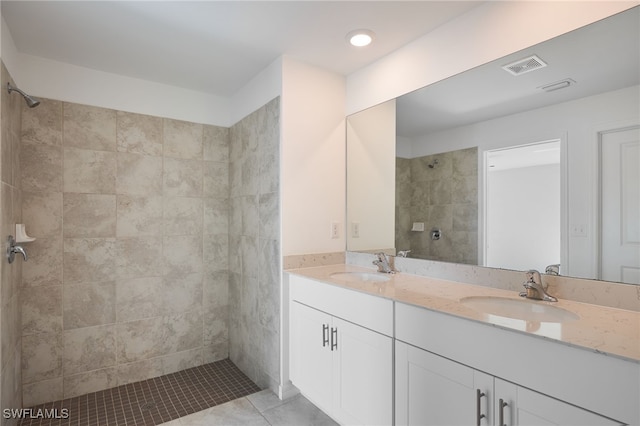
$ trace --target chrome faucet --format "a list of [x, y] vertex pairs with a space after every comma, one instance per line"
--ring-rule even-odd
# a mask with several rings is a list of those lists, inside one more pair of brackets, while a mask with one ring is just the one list
[[390, 264], [385, 254], [386, 253], [381, 252], [380, 253], [376, 253], [377, 259], [372, 262], [372, 263], [378, 267], [378, 272], [393, 274], [395, 272], [390, 265]]
[[559, 276], [560, 264], [551, 264], [553, 265], [548, 265], [545, 270], [545, 274], [550, 275], [554, 275]]
[[527, 280], [523, 284], [526, 290], [518, 294], [522, 297], [525, 297], [531, 299], [541, 300], [551, 302], [556, 302], [559, 300], [554, 297], [547, 294], [542, 283], [541, 274], [536, 270], [530, 270], [526, 272], [526, 276]]
[[400, 257], [406, 258], [411, 251], [412, 250], [401, 250], [397, 252], [397, 256]]

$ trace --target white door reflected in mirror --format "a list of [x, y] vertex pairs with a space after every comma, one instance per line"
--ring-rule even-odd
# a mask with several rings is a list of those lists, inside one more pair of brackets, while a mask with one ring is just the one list
[[601, 220], [600, 279], [640, 285], [640, 127], [634, 126], [600, 133], [601, 169]]
[[485, 266], [522, 270], [533, 268], [543, 272], [548, 265], [561, 264], [561, 201], [560, 140], [553, 140], [485, 152], [485, 215]]

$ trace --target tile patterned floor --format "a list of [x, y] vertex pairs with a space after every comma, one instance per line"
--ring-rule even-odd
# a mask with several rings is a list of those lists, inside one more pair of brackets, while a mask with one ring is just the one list
[[276, 395], [269, 390], [265, 390], [194, 414], [163, 424], [163, 426], [339, 426], [334, 421], [300, 394], [285, 401], [280, 400]]
[[258, 387], [245, 376], [229, 359], [209, 364], [148, 380], [101, 391], [78, 397], [32, 407], [36, 414], [38, 409], [51, 410], [61, 413], [63, 408], [68, 409], [69, 416], [65, 419], [23, 419], [19, 426], [138, 426], [157, 425], [214, 407], [260, 391]]

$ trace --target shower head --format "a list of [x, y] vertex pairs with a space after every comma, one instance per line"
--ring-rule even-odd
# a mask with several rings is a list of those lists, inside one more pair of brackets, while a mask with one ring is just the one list
[[439, 160], [438, 159], [434, 159], [432, 163], [427, 166], [432, 169], [437, 165], [439, 164]]
[[10, 83], [7, 83], [7, 89], [8, 93], [15, 91], [22, 95], [26, 102], [29, 108], [33, 108], [39, 105], [40, 101], [36, 98], [29, 95], [24, 92], [16, 87], [12, 87]]

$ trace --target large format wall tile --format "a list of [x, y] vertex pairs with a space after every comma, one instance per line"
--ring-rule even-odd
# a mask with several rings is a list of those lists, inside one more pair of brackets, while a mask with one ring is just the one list
[[221, 270], [227, 270], [229, 267], [229, 239], [228, 234], [220, 234], [216, 235], [203, 235], [203, 253], [204, 271], [207, 272], [214, 273]]
[[203, 285], [203, 275], [199, 273], [176, 276], [164, 276], [162, 282], [162, 291], [161, 289], [163, 310], [164, 314], [175, 314], [192, 311], [196, 309], [200, 309], [202, 305]]
[[172, 196], [195, 197], [202, 197], [203, 179], [203, 168], [202, 161], [169, 158], [165, 158], [164, 163], [164, 195]]
[[116, 248], [116, 240], [113, 238], [95, 238], [91, 239], [64, 239], [64, 278], [65, 284], [108, 281], [114, 281], [116, 277], [116, 273], [115, 262], [118, 255]]
[[205, 196], [221, 199], [228, 198], [229, 188], [229, 183], [228, 179], [229, 173], [229, 167], [227, 163], [213, 162], [204, 162], [203, 177], [203, 189]]
[[187, 236], [165, 236], [163, 240], [163, 269], [164, 275], [183, 276], [187, 274], [203, 272], [202, 249], [203, 245], [203, 240], [201, 235]]
[[37, 238], [55, 237], [61, 235], [62, 231], [63, 209], [63, 197], [61, 192], [23, 192], [22, 205], [23, 222], [29, 226], [27, 230], [30, 236]]
[[143, 155], [124, 153], [117, 153], [117, 193], [131, 195], [145, 196], [162, 195], [162, 185], [163, 167], [162, 158]]
[[163, 277], [158, 276], [156, 277], [148, 277], [118, 280], [116, 292], [117, 298], [117, 322], [120, 323], [141, 319], [160, 316], [164, 311]]
[[64, 103], [63, 108], [63, 115], [64, 119], [63, 126], [63, 142], [65, 147], [72, 147], [95, 150], [108, 151], [116, 151], [116, 111], [108, 109], [84, 105], [69, 103]]
[[61, 333], [41, 333], [37, 334], [27, 335], [22, 337], [22, 349], [23, 353], [22, 366], [22, 375], [24, 383], [30, 383], [42, 380], [51, 379], [62, 375], [63, 339]]
[[[0, 334], [2, 338], [0, 344], [0, 406], [2, 410], [9, 408], [17, 408], [22, 406], [22, 376], [21, 359], [22, 349], [21, 286], [23, 262], [19, 255], [14, 263], [10, 264], [4, 260], [0, 265]], [[24, 155], [20, 141], [22, 112], [24, 103], [20, 96], [12, 95], [5, 89], [0, 96], [0, 188], [0, 233], [4, 242], [8, 235], [15, 235], [15, 223], [22, 223], [22, 178], [23, 162], [34, 170], [34, 164]], [[27, 311], [28, 328], [33, 330], [50, 329], [46, 323], [46, 318], [54, 318], [49, 304], [41, 309], [32, 303]], [[33, 141], [28, 153], [35, 153], [46, 159], [52, 158], [55, 165], [58, 150], [47, 150], [48, 145], [42, 145], [43, 149], [36, 148], [38, 141]], [[32, 187], [48, 185], [43, 178], [44, 174], [54, 175], [53, 170], [48, 170], [29, 182]], [[2, 63], [0, 72], [3, 84], [14, 83], [6, 67]], [[4, 419], [3, 424], [12, 425], [16, 424], [16, 420]], [[40, 301], [47, 302], [43, 297]]]
[[165, 197], [163, 210], [164, 214], [164, 235], [202, 235], [203, 231], [203, 202], [202, 198], [186, 197]]
[[121, 237], [162, 235], [163, 231], [163, 199], [161, 196], [151, 197], [143, 197], [123, 195], [117, 195], [117, 213], [116, 236]]
[[36, 108], [29, 110], [29, 114], [23, 114], [22, 121], [21, 132], [23, 141], [29, 141], [37, 143], [49, 145], [62, 146], [62, 102], [58, 101], [40, 98], [41, 104]]
[[116, 334], [115, 325], [105, 325], [107, 326], [88, 327], [64, 331], [64, 347], [63, 368], [66, 375], [74, 374], [114, 366], [116, 363]]
[[60, 146], [43, 145], [27, 141], [23, 141], [22, 145], [20, 166], [21, 172], [22, 190], [27, 191], [36, 192], [40, 191], [49, 192], [62, 192], [63, 186], [63, 176], [62, 172], [63, 160], [63, 152]]
[[204, 217], [203, 228], [204, 234], [228, 234], [229, 230], [229, 204], [228, 199], [220, 200], [218, 199], [204, 198]]
[[63, 313], [62, 308], [63, 292], [62, 285], [49, 286], [29, 287], [23, 288], [22, 295], [21, 317], [22, 319], [22, 331], [23, 335], [42, 333], [52, 333], [61, 332], [62, 328]]
[[23, 407], [31, 407], [53, 401], [61, 400], [64, 398], [63, 387], [63, 380], [61, 376], [56, 378], [27, 384], [23, 384]]
[[[279, 160], [279, 100], [275, 99], [230, 128], [230, 156], [229, 173], [230, 211], [228, 216], [229, 242], [229, 286], [227, 295], [217, 294], [218, 288], [205, 288], [205, 314], [214, 317], [220, 309], [229, 311], [228, 341], [230, 358], [246, 374], [261, 386], [275, 388], [279, 385], [279, 355], [280, 280], [279, 275], [280, 263]], [[219, 345], [215, 343], [225, 335], [217, 332], [216, 328], [210, 328], [209, 333], [210, 345], [205, 347], [205, 358], [215, 358]], [[209, 256], [205, 237], [205, 262], [209, 264]], [[229, 305], [224, 306], [225, 295]]]
[[115, 282], [105, 282], [101, 283], [87, 283], [75, 285], [65, 285], [64, 302], [64, 329], [67, 330], [106, 324], [114, 323], [116, 319], [116, 287]]
[[163, 152], [162, 135], [162, 118], [151, 116], [118, 111], [117, 114], [117, 151], [156, 156], [162, 156]]
[[194, 348], [202, 345], [203, 326], [201, 313], [196, 311], [183, 314], [146, 319], [124, 323], [117, 325], [117, 338], [118, 360], [124, 362], [132, 362]]
[[63, 188], [65, 192], [104, 194], [115, 194], [116, 184], [116, 154], [112, 152], [99, 151], [71, 148], [64, 148], [64, 157]]
[[116, 250], [117, 254], [116, 259], [117, 275], [120, 279], [145, 277], [161, 275], [162, 265], [162, 237], [155, 236], [143, 237], [118, 238], [116, 242]]
[[214, 161], [228, 164], [229, 160], [229, 129], [217, 126], [205, 125], [203, 131], [203, 160], [208, 161]]
[[169, 157], [201, 160], [203, 151], [203, 125], [199, 124], [176, 120], [168, 119], [164, 119], [164, 153], [165, 157]]
[[29, 243], [29, 267], [23, 269], [22, 280], [23, 287], [50, 285], [62, 285], [63, 281], [63, 240], [61, 234], [59, 237], [51, 238], [37, 238], [36, 241]]
[[63, 199], [63, 208], [64, 220], [63, 231], [65, 238], [70, 238], [115, 237], [116, 231], [116, 195], [94, 194], [65, 193]]
[[118, 385], [122, 385], [139, 381], [147, 380], [147, 379], [163, 375], [163, 366], [162, 357], [158, 357], [154, 358], [146, 359], [129, 363], [119, 364], [117, 368], [117, 375]]
[[[226, 358], [233, 351], [255, 379], [270, 385], [278, 377], [277, 328], [279, 305], [279, 101], [273, 101], [232, 129], [63, 102], [44, 100], [42, 109], [24, 110], [21, 146], [3, 146], [3, 156], [20, 156], [20, 167], [2, 171], [12, 182], [21, 180], [25, 195], [3, 185], [2, 205], [16, 206], [12, 214], [22, 216], [37, 240], [29, 246], [30, 261], [21, 278], [28, 301], [23, 299], [22, 318], [15, 318], [10, 309], [2, 310], [2, 329], [17, 323], [20, 329], [13, 340], [24, 346], [22, 381], [32, 395], [24, 400], [35, 404], [62, 397], [66, 398]], [[9, 214], [3, 222], [16, 223]], [[230, 340], [239, 342], [232, 351]]]
[[162, 362], [163, 374], [171, 374], [182, 370], [199, 366], [203, 364], [202, 349], [199, 348], [183, 351], [175, 352], [161, 358]]
[[117, 386], [117, 367], [109, 367], [103, 369], [86, 372], [73, 375], [65, 375], [63, 380], [64, 394], [64, 398], [71, 398], [89, 393], [111, 388]]

